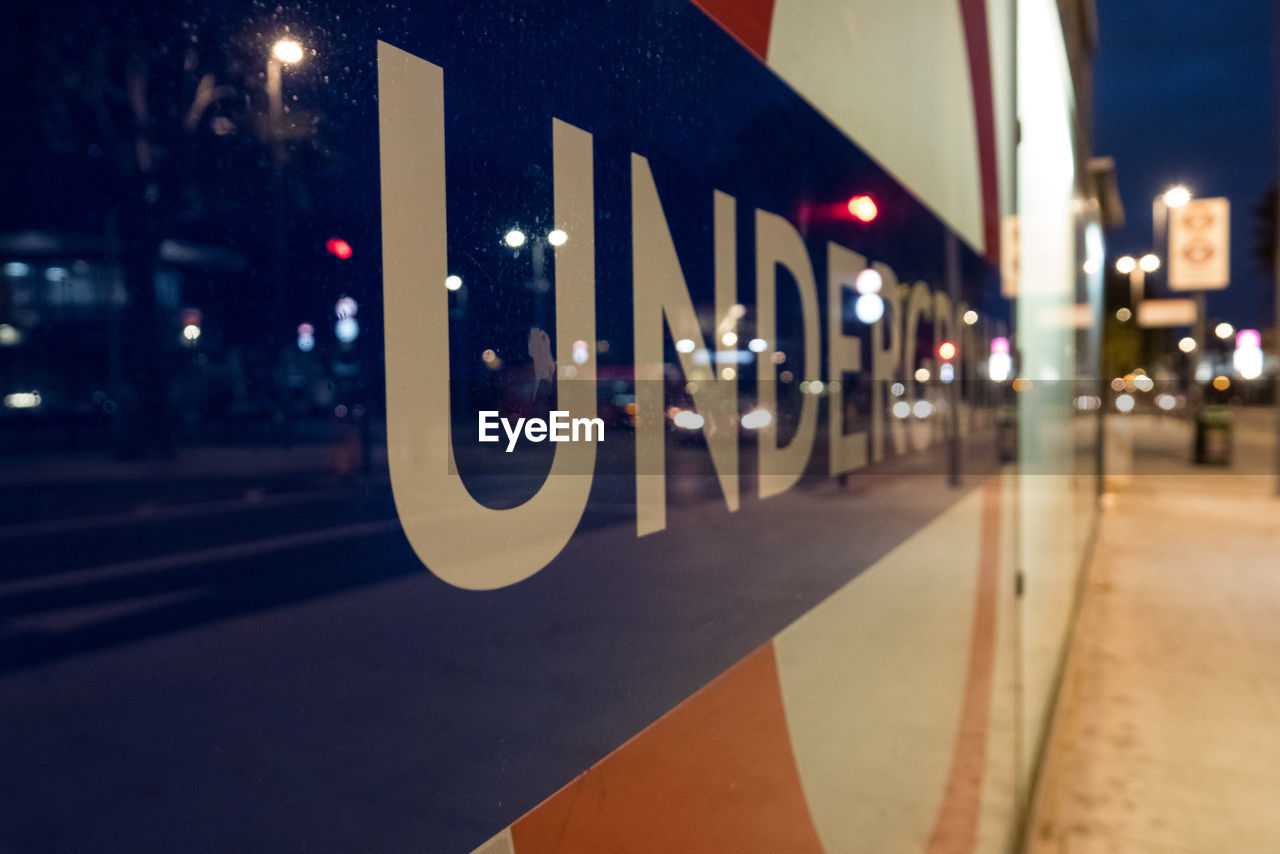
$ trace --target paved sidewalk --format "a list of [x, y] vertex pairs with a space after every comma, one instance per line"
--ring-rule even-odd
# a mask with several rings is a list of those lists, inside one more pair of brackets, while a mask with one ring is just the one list
[[1107, 495], [1096, 556], [1089, 570], [1028, 844], [1030, 854], [1239, 854], [1280, 852], [1280, 500], [1274, 496], [1274, 477], [1236, 472], [1265, 470], [1271, 454], [1264, 441], [1238, 443], [1236, 471], [1195, 469], [1184, 462], [1189, 435], [1166, 425], [1136, 431], [1134, 475], [1124, 487]]

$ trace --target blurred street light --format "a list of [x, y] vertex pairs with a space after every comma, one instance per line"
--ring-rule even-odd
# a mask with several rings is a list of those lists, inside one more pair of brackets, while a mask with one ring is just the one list
[[1197, 342], [1192, 338], [1190, 336], [1181, 338], [1178, 344], [1179, 350], [1184, 353], [1191, 353], [1195, 351], [1197, 347]]
[[288, 39], [281, 39], [274, 44], [272, 52], [274, 57], [282, 62], [291, 64], [300, 61], [303, 57], [302, 47], [296, 40]]
[[857, 275], [854, 282], [855, 288], [859, 294], [877, 294], [881, 291], [883, 284], [883, 280], [881, 274], [873, 268], [866, 268]]
[[859, 321], [869, 325], [878, 322], [884, 313], [884, 302], [878, 293], [864, 293], [859, 296], [855, 303], [855, 314]]
[[353, 317], [358, 313], [358, 304], [354, 299], [347, 295], [343, 295], [336, 301], [334, 310], [336, 317], [340, 319], [344, 318]]
[[1264, 358], [1261, 348], [1261, 336], [1257, 330], [1245, 329], [1239, 331], [1236, 337], [1236, 348], [1233, 354], [1233, 366], [1238, 374], [1244, 379], [1249, 380], [1256, 379], [1262, 375], [1264, 362]]
[[181, 313], [182, 335], [182, 343], [188, 346], [195, 346], [202, 334], [202, 312], [196, 308], [184, 308]]
[[988, 375], [993, 382], [1003, 382], [1008, 379], [1012, 372], [1012, 360], [1010, 352], [1010, 341], [1004, 337], [998, 337], [993, 339], [990, 346], [991, 352], [988, 362]]
[[335, 335], [340, 342], [344, 344], [349, 344], [355, 341], [359, 334], [359, 322], [353, 317], [348, 316], [339, 318], [336, 322], [334, 327]]
[[1220, 339], [1225, 340], [1231, 337], [1236, 332], [1232, 324], [1225, 322], [1221, 322], [1215, 328], [1215, 335]]
[[1167, 190], [1163, 195], [1163, 202], [1169, 208], [1179, 208], [1184, 206], [1191, 200], [1191, 194], [1188, 188], [1182, 185], [1178, 185]]
[[302, 352], [309, 352], [314, 349], [315, 342], [314, 333], [314, 326], [306, 321], [297, 326], [297, 347]]
[[1160, 258], [1153, 253], [1146, 253], [1139, 260], [1127, 255], [1116, 260], [1116, 270], [1122, 274], [1128, 275], [1130, 283], [1130, 307], [1133, 313], [1137, 312], [1139, 303], [1145, 298], [1145, 275], [1160, 268]]

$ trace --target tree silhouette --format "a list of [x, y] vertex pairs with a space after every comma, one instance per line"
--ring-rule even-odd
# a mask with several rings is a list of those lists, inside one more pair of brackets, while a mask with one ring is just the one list
[[181, 1], [140, 10], [121, 4], [77, 5], [74, 15], [55, 5], [25, 4], [19, 29], [35, 36], [17, 48], [29, 88], [11, 167], [19, 188], [17, 227], [106, 234], [109, 260], [119, 267], [129, 298], [122, 325], [123, 388], [110, 390], [122, 407], [117, 423], [123, 451], [131, 454], [166, 453], [172, 449], [167, 401], [170, 373], [165, 350], [168, 319], [162, 316], [155, 285], [162, 240], [185, 237], [261, 250], [268, 240], [244, 213], [264, 210], [273, 170], [279, 174], [280, 150], [309, 135], [290, 125], [290, 141], [267, 137], [275, 129], [263, 120], [261, 35], [234, 13], [211, 15], [199, 4]]

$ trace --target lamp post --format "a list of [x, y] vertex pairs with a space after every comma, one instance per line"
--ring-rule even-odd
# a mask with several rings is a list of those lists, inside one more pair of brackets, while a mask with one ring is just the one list
[[[1168, 249], [1168, 220], [1169, 210], [1183, 207], [1190, 202], [1193, 196], [1190, 190], [1184, 185], [1175, 185], [1153, 199], [1153, 229], [1157, 251], [1167, 253]], [[1193, 334], [1195, 341], [1203, 343], [1206, 339], [1206, 299], [1204, 290], [1195, 292], [1196, 318]]]
[[1157, 251], [1166, 251], [1167, 226], [1169, 209], [1183, 207], [1191, 200], [1192, 195], [1189, 189], [1182, 185], [1176, 185], [1153, 199], [1153, 229]]
[[1147, 253], [1137, 260], [1131, 256], [1123, 256], [1116, 261], [1116, 271], [1129, 276], [1130, 288], [1130, 306], [1136, 324], [1139, 305], [1145, 297], [1145, 278], [1148, 273], [1152, 273], [1159, 269], [1161, 265], [1159, 257], [1152, 253]]
[[271, 54], [266, 62], [266, 98], [271, 126], [270, 130], [276, 162], [283, 159], [282, 141], [284, 136], [284, 88], [282, 79], [285, 66], [302, 61], [302, 45], [290, 38], [283, 38], [271, 47]]
[[1184, 207], [1191, 199], [1192, 195], [1188, 188], [1182, 185], [1176, 185], [1153, 199], [1153, 236], [1155, 251], [1167, 257], [1168, 247], [1168, 218], [1170, 209]]
[[[268, 100], [268, 133], [272, 153], [270, 186], [271, 198], [276, 205], [283, 205], [283, 169], [285, 160], [282, 79], [284, 65], [297, 63], [303, 59], [303, 49], [298, 41], [286, 37], [275, 42], [268, 57], [266, 88]], [[281, 209], [271, 217], [271, 266], [277, 318], [287, 317], [283, 285], [286, 217]], [[288, 446], [290, 429], [287, 397], [283, 389], [277, 388], [275, 394], [279, 409], [276, 415], [280, 426], [280, 438], [282, 445]], [[274, 334], [270, 334], [272, 349], [276, 350]]]
[[283, 112], [282, 73], [284, 64], [295, 64], [303, 59], [302, 45], [294, 39], [285, 38], [275, 42], [268, 60], [266, 85], [269, 107], [269, 132], [272, 139], [273, 157], [277, 171], [283, 160]]
[[[549, 245], [553, 249], [563, 245], [569, 240], [569, 234], [557, 226], [544, 235], [528, 234], [518, 226], [513, 226], [503, 236], [503, 244], [518, 255], [522, 248], [528, 246], [530, 250], [533, 270], [532, 276], [526, 283], [527, 288], [540, 296], [547, 293], [551, 288], [551, 284], [546, 275], [546, 249]], [[536, 301], [537, 308], [536, 319], [539, 325], [545, 327], [545, 307], [542, 299]]]

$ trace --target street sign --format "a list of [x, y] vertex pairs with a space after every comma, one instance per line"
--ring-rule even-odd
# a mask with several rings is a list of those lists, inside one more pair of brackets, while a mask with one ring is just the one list
[[1150, 328], [1186, 326], [1194, 325], [1196, 321], [1196, 304], [1193, 299], [1185, 298], [1175, 299], [1147, 299], [1138, 304], [1137, 320], [1139, 327]]
[[1230, 282], [1229, 249], [1229, 200], [1221, 197], [1193, 200], [1182, 207], [1170, 210], [1169, 253], [1169, 287], [1175, 291], [1224, 289]]

